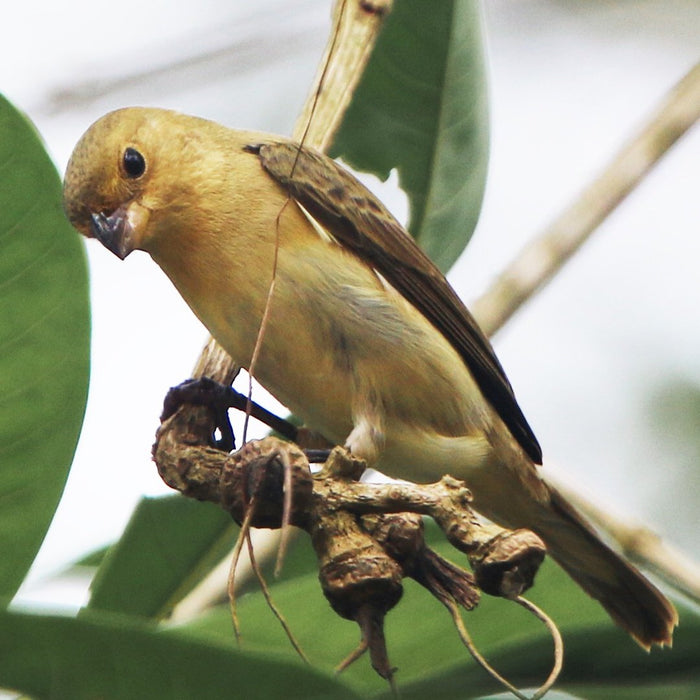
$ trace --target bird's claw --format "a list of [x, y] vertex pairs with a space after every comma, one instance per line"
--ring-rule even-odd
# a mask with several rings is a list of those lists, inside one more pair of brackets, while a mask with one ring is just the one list
[[219, 430], [221, 437], [216, 440], [212, 435], [212, 444], [215, 448], [231, 452], [235, 447], [235, 440], [227, 409], [238, 404], [240, 395], [230, 387], [215, 381], [208, 377], [189, 379], [174, 387], [170, 388], [164, 400], [161, 422], [165, 421], [171, 416], [184, 404], [209, 407], [213, 412], [215, 417], [215, 429]]

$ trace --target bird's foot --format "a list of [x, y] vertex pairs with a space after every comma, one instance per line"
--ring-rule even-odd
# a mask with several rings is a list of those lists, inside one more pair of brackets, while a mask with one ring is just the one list
[[245, 397], [228, 386], [215, 381], [207, 377], [202, 377], [195, 379], [189, 379], [174, 387], [170, 388], [164, 400], [163, 410], [160, 418], [161, 422], [165, 421], [177, 411], [182, 405], [187, 404], [206, 407], [213, 411], [214, 417], [214, 430], [219, 432], [219, 439], [212, 438], [212, 445], [218, 449], [229, 451], [235, 449], [235, 440], [227, 409], [234, 407], [238, 407], [245, 402]]

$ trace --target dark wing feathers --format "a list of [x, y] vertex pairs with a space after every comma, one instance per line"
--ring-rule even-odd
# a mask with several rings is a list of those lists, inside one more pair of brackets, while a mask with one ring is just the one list
[[258, 154], [263, 168], [293, 196], [305, 209], [328, 229], [336, 240], [372, 266], [446, 337], [460, 355], [471, 372], [485, 397], [497, 411], [507, 427], [533, 461], [539, 464], [542, 459], [541, 449], [516, 400], [511, 386], [489, 342], [468, 310], [438, 269], [382, 204], [355, 178], [329, 158], [315, 151], [287, 142], [275, 142], [252, 146], [245, 149]]

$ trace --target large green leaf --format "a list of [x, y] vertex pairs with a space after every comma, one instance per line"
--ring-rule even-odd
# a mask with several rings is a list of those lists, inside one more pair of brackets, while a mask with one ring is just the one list
[[410, 200], [410, 230], [428, 254], [445, 272], [467, 244], [478, 219], [484, 190], [488, 160], [488, 109], [481, 12], [479, 0], [458, 0], [427, 3], [423, 0], [397, 0], [380, 37], [333, 146], [332, 153], [358, 169], [371, 172], [384, 180], [395, 167], [398, 171], [400, 184]]
[[93, 583], [89, 608], [155, 618], [164, 617], [180, 599], [189, 592], [233, 545], [237, 528], [228, 514], [212, 504], [200, 503], [178, 495], [160, 498], [145, 498], [139, 504], [119, 542], [112, 547], [102, 564]]
[[[134, 512], [120, 540], [111, 547], [102, 561], [91, 587], [91, 595], [88, 608], [156, 619], [165, 618], [177, 603], [232, 549], [240, 530], [227, 513], [210, 503], [202, 503], [175, 495], [156, 498], [144, 498]], [[284, 566], [285, 581], [297, 576], [306, 576], [313, 570], [315, 559], [306, 538], [302, 537], [298, 547], [293, 539]], [[265, 575], [271, 575], [275, 562], [271, 560], [261, 564]]]
[[136, 624], [127, 618], [92, 614], [77, 619], [52, 616], [37, 616], [3, 612], [0, 616], [0, 687], [16, 689], [38, 699], [65, 700], [188, 700], [241, 698], [247, 700], [278, 698], [308, 700], [356, 698], [343, 684], [301, 663], [228, 649], [221, 646], [159, 633], [153, 627]]
[[82, 243], [66, 220], [61, 208], [61, 183], [57, 173], [32, 125], [0, 96], [0, 503], [0, 594], [11, 597], [23, 579], [43, 539], [62, 492], [75, 449], [85, 407], [89, 369], [89, 309], [86, 265]]

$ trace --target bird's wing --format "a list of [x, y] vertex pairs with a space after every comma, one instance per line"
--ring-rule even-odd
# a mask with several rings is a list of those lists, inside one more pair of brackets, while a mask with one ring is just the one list
[[328, 157], [290, 142], [270, 142], [247, 146], [245, 150], [257, 154], [265, 171], [282, 186], [345, 247], [371, 266], [414, 306], [445, 336], [460, 355], [474, 377], [484, 396], [496, 410], [513, 435], [534, 462], [541, 463], [541, 449], [517, 402], [507, 377], [490, 344], [473, 317], [439, 270], [377, 198], [351, 175]]

